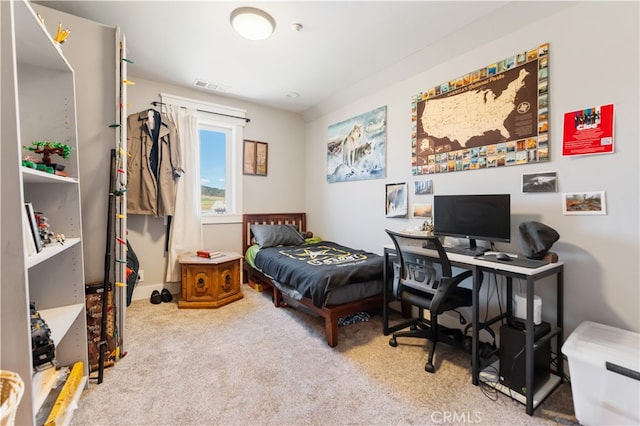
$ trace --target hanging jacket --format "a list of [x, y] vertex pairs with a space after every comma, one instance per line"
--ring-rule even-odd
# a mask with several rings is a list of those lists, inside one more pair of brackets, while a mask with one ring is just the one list
[[152, 109], [129, 115], [127, 121], [127, 140], [130, 157], [127, 164], [127, 214], [137, 214], [152, 215], [158, 217], [173, 215], [175, 208], [175, 201], [177, 180], [181, 175], [180, 143], [176, 126], [164, 115]]

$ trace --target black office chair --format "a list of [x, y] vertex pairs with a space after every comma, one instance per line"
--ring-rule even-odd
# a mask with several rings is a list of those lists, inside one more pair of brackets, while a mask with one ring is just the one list
[[[458, 308], [472, 305], [472, 289], [459, 287], [462, 281], [472, 276], [472, 271], [466, 271], [454, 276], [448, 256], [439, 239], [433, 236], [404, 234], [386, 230], [393, 242], [396, 250], [397, 259], [394, 263], [393, 294], [401, 303], [416, 306], [419, 312], [418, 317], [404, 325], [410, 326], [410, 330], [394, 332], [388, 343], [395, 348], [398, 344], [396, 338], [403, 337], [425, 338], [431, 341], [432, 345], [425, 368], [426, 372], [435, 373], [433, 358], [437, 341], [461, 341], [463, 336], [460, 330], [452, 330], [442, 326], [438, 326], [438, 315]], [[442, 271], [439, 277], [431, 264], [416, 256], [416, 248], [422, 248], [425, 243], [437, 250]], [[425, 319], [424, 310], [430, 311], [429, 320]]]

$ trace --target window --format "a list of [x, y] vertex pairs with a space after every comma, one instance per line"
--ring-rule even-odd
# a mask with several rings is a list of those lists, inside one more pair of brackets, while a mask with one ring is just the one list
[[200, 205], [202, 214], [205, 215], [213, 213], [218, 214], [223, 214], [227, 213], [227, 196], [232, 197], [232, 188], [227, 188], [227, 182], [232, 180], [227, 177], [227, 156], [228, 158], [227, 148], [228, 130], [223, 128], [218, 128], [211, 126], [203, 125], [199, 127], [200, 155], [200, 176], [201, 192]]
[[245, 110], [162, 93], [161, 98], [163, 103], [178, 106], [197, 111], [197, 126], [198, 144], [192, 150], [197, 152], [194, 167], [200, 169], [194, 172], [193, 192], [200, 201], [199, 205], [202, 224], [213, 223], [241, 223], [242, 209], [242, 152], [243, 128], [247, 121]]
[[237, 140], [235, 126], [213, 121], [209, 114], [199, 114], [200, 187], [196, 189], [200, 195], [200, 203], [201, 215], [203, 223], [216, 223], [232, 221], [242, 213], [240, 204], [241, 196], [238, 184], [242, 181], [239, 177], [240, 169], [239, 157], [237, 153], [241, 146], [241, 140]]

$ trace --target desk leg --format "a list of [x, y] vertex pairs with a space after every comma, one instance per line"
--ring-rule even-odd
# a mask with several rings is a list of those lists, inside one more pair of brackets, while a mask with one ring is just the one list
[[472, 270], [473, 275], [472, 296], [472, 364], [472, 382], [475, 386], [479, 384], [479, 362], [478, 358], [479, 322], [479, 310], [480, 306], [479, 301], [479, 291], [481, 284], [481, 274], [478, 269], [474, 267]]
[[389, 254], [385, 248], [384, 255], [383, 268], [383, 333], [385, 336], [389, 334], [389, 328], [388, 295], [388, 276]]
[[525, 348], [525, 376], [526, 398], [526, 413], [531, 416], [533, 414], [534, 380], [533, 381], [534, 373], [534, 327], [535, 329], [534, 320], [534, 279], [530, 277], [527, 277], [527, 293], [526, 297], [527, 309], [526, 325]]
[[559, 328], [559, 332], [557, 336], [556, 344], [558, 356], [557, 368], [557, 372], [561, 380], [561, 384], [564, 380], [564, 363], [563, 359], [561, 355], [561, 349], [563, 342], [564, 327], [563, 310], [564, 303], [563, 298], [563, 270], [561, 269], [557, 274], [557, 318], [557, 327]]

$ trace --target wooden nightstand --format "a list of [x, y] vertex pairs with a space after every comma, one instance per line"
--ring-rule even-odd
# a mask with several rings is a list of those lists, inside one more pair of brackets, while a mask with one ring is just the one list
[[181, 266], [182, 278], [181, 298], [178, 302], [178, 308], [216, 308], [243, 298], [240, 286], [241, 282], [242, 256], [236, 253], [224, 252], [223, 256], [211, 259], [199, 257], [194, 254], [181, 255], [178, 259]]

